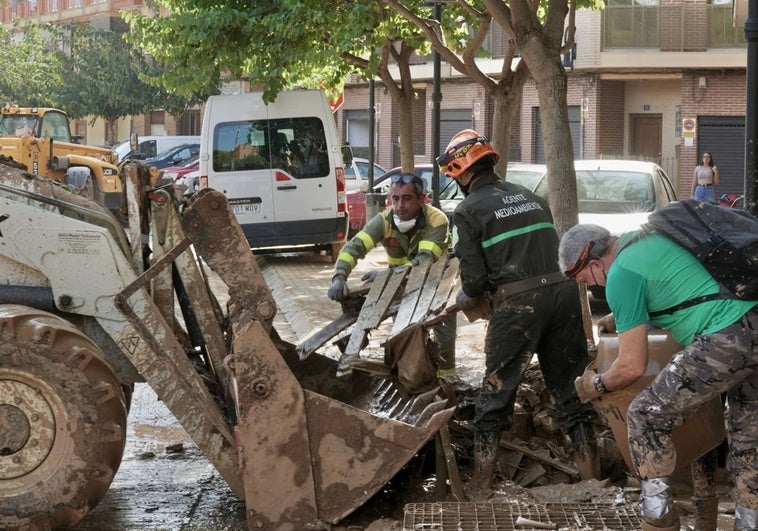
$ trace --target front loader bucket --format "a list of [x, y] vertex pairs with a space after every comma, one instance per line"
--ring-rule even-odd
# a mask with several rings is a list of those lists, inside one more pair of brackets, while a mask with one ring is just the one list
[[446, 401], [435, 401], [435, 391], [404, 399], [389, 380], [374, 379], [358, 371], [346, 377], [336, 378], [337, 362], [315, 353], [300, 362], [294, 348], [276, 347], [264, 330], [259, 323], [251, 321], [233, 330], [233, 368], [238, 420], [236, 432], [250, 529], [295, 530], [318, 528], [319, 524], [336, 523], [360, 506], [387, 483], [451, 417], [454, 407], [448, 407]]

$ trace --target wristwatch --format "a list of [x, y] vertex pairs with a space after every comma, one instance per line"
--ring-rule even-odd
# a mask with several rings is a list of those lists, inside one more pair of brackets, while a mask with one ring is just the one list
[[602, 382], [601, 375], [598, 373], [593, 379], [593, 384], [597, 392], [601, 394], [607, 392], [607, 388], [605, 384]]

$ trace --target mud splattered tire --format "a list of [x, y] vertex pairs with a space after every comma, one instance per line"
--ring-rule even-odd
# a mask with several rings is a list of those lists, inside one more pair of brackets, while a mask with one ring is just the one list
[[102, 353], [87, 337], [66, 321], [52, 314], [18, 305], [0, 305], [0, 529], [67, 529], [76, 525], [104, 496], [120, 464], [126, 437], [126, 408], [122, 388]]

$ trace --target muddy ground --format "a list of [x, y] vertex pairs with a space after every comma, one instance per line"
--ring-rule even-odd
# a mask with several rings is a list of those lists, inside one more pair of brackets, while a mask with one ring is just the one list
[[[241, 531], [247, 529], [244, 504], [236, 499], [223, 480], [146, 383], [136, 385], [129, 419], [127, 444], [121, 467], [103, 502], [84, 519], [77, 529], [97, 531], [166, 530], [198, 531], [213, 530]], [[507, 458], [500, 463], [497, 488], [490, 496], [473, 498], [502, 508], [503, 504], [565, 504], [615, 504], [617, 514], [627, 514], [635, 522], [638, 485], [625, 469], [609, 431], [599, 424], [604, 470], [610, 478], [603, 481], [580, 482], [570, 471], [575, 467], [567, 441], [551, 421], [548, 399], [536, 366], [528, 372], [519, 399], [515, 443], [530, 450], [516, 460], [513, 451], [506, 451]], [[272, 256], [261, 260], [264, 275], [280, 306], [275, 326], [283, 338], [296, 343], [311, 331], [324, 325], [339, 314], [339, 307], [325, 297], [332, 267], [324, 257], [307, 255]], [[408, 529], [454, 529], [440, 525], [435, 527], [416, 512], [424, 504], [442, 500], [457, 503], [447, 489], [436, 485], [435, 442], [428, 444], [384, 489], [333, 529], [402, 530], [404, 518]], [[462, 405], [450, 427], [462, 480], [469, 480], [471, 435], [470, 426], [471, 401], [482, 375], [483, 357], [481, 350], [486, 324], [481, 321], [472, 324], [460, 315], [457, 346], [458, 381], [455, 386]], [[732, 530], [733, 506], [728, 495], [731, 485], [721, 470], [719, 530]], [[690, 493], [686, 474], [679, 474], [676, 492], [684, 529], [693, 529], [688, 502]], [[351, 277], [351, 281], [364, 271], [385, 266], [382, 253], [372, 252]], [[602, 529], [576, 517], [576, 524], [561, 529]], [[595, 319], [608, 310], [596, 301], [592, 308]], [[224, 292], [217, 284], [214, 288], [222, 301]], [[381, 355], [374, 344], [368, 355]]]

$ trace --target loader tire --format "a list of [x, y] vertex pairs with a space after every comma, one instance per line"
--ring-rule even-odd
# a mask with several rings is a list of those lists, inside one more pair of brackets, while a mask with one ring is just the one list
[[104, 496], [120, 464], [126, 438], [126, 408], [122, 388], [114, 372], [97, 346], [71, 324], [53, 314], [18, 305], [0, 305], [0, 529], [68, 529], [76, 525]]

